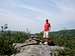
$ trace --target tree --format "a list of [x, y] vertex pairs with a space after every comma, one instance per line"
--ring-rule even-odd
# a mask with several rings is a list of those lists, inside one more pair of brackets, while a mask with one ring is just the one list
[[5, 31], [8, 27], [8, 24], [5, 24], [2, 26], [1, 27], [2, 30], [0, 31], [4, 32], [4, 29]]

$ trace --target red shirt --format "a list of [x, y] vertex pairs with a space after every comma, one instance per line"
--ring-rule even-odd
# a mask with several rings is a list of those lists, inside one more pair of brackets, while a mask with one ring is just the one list
[[50, 23], [45, 23], [44, 27], [44, 31], [49, 31], [51, 26], [50, 27]]

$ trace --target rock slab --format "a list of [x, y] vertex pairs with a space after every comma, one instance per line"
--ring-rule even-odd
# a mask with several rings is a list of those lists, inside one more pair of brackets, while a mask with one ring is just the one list
[[[56, 56], [54, 55], [58, 56], [58, 51], [56, 51], [62, 49], [63, 51], [64, 47], [54, 46], [42, 45], [27, 45], [29, 46], [25, 46], [21, 48], [20, 49], [20, 53], [17, 53], [15, 56]], [[11, 55], [13, 56], [15, 55]]]

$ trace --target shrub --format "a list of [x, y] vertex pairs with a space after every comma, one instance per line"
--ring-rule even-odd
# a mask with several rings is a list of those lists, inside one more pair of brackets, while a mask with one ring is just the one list
[[9, 40], [11, 39], [3, 38], [0, 37], [0, 55], [8, 55], [9, 56], [17, 52], [17, 50], [16, 50], [14, 45], [13, 47], [13, 42], [11, 41]]

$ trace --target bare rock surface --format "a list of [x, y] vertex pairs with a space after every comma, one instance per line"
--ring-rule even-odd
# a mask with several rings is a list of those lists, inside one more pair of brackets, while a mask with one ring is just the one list
[[[55, 46], [42, 45], [27, 45], [29, 46], [25, 46], [21, 48], [20, 49], [20, 53], [18, 53], [14, 56], [50, 56], [54, 55], [55, 52], [57, 56], [58, 55], [56, 51], [58, 48], [58, 50], [63, 49], [63, 47]], [[13, 56], [13, 55], [12, 54], [12, 56]]]
[[[58, 56], [58, 51], [56, 50], [64, 50], [64, 47], [56, 46], [50, 46], [41, 44], [37, 45], [32, 45], [37, 42], [34, 40], [28, 39], [30, 40], [28, 40], [24, 43], [14, 43], [15, 46], [16, 44], [15, 49], [16, 47], [19, 51], [20, 49], [20, 52], [14, 55], [14, 54], [10, 56]], [[26, 45], [28, 44], [33, 44], [31, 45]]]

